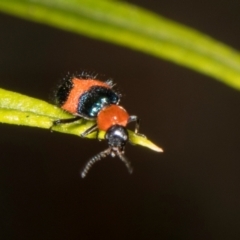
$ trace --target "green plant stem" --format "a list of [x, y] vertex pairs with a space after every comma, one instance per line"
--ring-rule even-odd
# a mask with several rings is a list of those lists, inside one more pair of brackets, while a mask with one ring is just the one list
[[[79, 136], [89, 128], [95, 124], [95, 121], [89, 121], [82, 119], [75, 123], [71, 124], [62, 124], [58, 126], [53, 126], [53, 120], [71, 118], [73, 116], [63, 111], [59, 108], [44, 101], [13, 92], [2, 89], [0, 89], [0, 122], [3, 123], [33, 127], [37, 127], [47, 129], [52, 131], [56, 131], [69, 134], [73, 134]], [[162, 152], [163, 150], [150, 141], [148, 139], [138, 135], [135, 135], [132, 131], [128, 131], [130, 140], [134, 144], [144, 146], [158, 152]], [[106, 132], [100, 131], [98, 138], [103, 140]], [[93, 133], [86, 136], [88, 138], [96, 138], [96, 133]]]
[[2, 0], [0, 3], [0, 10], [16, 16], [57, 27], [65, 30], [86, 35], [90, 37], [107, 41], [121, 45], [150, 54], [157, 57], [160, 57], [195, 70], [212, 77], [236, 89], [240, 90], [240, 54], [235, 50], [215, 40], [208, 36], [197, 31], [135, 6], [121, 1], [99, 0], [18, 0]]

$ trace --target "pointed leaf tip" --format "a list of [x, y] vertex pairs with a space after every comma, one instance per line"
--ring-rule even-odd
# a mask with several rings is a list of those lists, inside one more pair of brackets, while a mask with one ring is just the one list
[[129, 131], [129, 135], [130, 141], [131, 142], [134, 144], [140, 145], [148, 148], [154, 151], [159, 152], [163, 152], [163, 149], [155, 144], [149, 140], [144, 136], [134, 134], [133, 132]]

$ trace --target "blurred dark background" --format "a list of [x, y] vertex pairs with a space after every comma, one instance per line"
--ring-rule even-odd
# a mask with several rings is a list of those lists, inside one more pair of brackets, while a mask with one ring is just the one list
[[[0, 79], [1, 87], [51, 102], [51, 95], [58, 82], [69, 72], [88, 70], [97, 72], [113, 78], [124, 95], [121, 103], [130, 113], [140, 116], [142, 120], [141, 131], [156, 143], [163, 147], [165, 152], [160, 154], [144, 148], [128, 145], [125, 153], [134, 166], [134, 173], [130, 176], [121, 160], [108, 158], [96, 164], [84, 181], [79, 176], [79, 170], [89, 158], [106, 147], [106, 143], [48, 131], [41, 129], [0, 124], [0, 143], [1, 148], [0, 167], [0, 239], [72, 239], [116, 239], [240, 239], [239, 187], [240, 183], [240, 126], [240, 92], [208, 77], [159, 59], [121, 47], [98, 41], [82, 36], [1, 14], [0, 19]], [[197, 29], [235, 48], [240, 50], [240, 1], [216, 0], [203, 1], [199, 0], [167, 1], [134, 0], [130, 2]]]

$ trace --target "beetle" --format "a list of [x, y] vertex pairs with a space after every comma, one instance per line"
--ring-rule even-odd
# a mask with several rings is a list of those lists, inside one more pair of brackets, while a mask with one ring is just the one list
[[119, 104], [122, 95], [113, 89], [114, 85], [111, 79], [104, 81], [97, 79], [95, 75], [84, 72], [80, 74], [69, 75], [65, 78], [62, 84], [61, 83], [55, 94], [56, 104], [65, 111], [72, 114], [75, 117], [67, 119], [58, 119], [53, 122], [53, 126], [56, 125], [70, 123], [74, 122], [82, 118], [87, 120], [96, 121], [94, 125], [81, 134], [82, 138], [93, 132], [101, 130], [106, 131], [105, 138], [108, 143], [108, 148], [94, 156], [87, 162], [81, 173], [82, 179], [86, 176], [89, 170], [96, 161], [99, 161], [109, 155], [113, 157], [118, 156], [125, 164], [130, 174], [133, 170], [130, 161], [124, 156], [125, 146], [128, 141], [129, 143], [129, 136], [126, 127], [130, 122], [135, 122], [135, 134], [139, 134], [140, 119], [134, 115], [129, 115], [127, 111], [121, 106]]

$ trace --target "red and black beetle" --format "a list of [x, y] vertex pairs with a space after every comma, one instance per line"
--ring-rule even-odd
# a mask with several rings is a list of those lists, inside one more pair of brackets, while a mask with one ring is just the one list
[[83, 137], [95, 131], [101, 130], [106, 131], [105, 138], [108, 142], [109, 147], [105, 150], [99, 153], [90, 159], [80, 174], [84, 178], [93, 164], [96, 162], [109, 155], [113, 157], [118, 156], [125, 164], [129, 172], [132, 173], [132, 168], [130, 163], [125, 156], [124, 153], [125, 146], [129, 139], [128, 133], [126, 129], [126, 125], [131, 122], [136, 122], [135, 129], [135, 133], [138, 133], [140, 120], [136, 115], [129, 115], [125, 109], [119, 105], [121, 95], [113, 89], [114, 84], [111, 79], [104, 82], [99, 80], [94, 75], [83, 73], [82, 74], [74, 75], [67, 77], [59, 87], [56, 92], [55, 96], [56, 100], [56, 104], [64, 110], [75, 116], [74, 118], [66, 119], [60, 119], [53, 122], [53, 125], [55, 125], [74, 122], [82, 118], [95, 121], [97, 123], [80, 135]]

